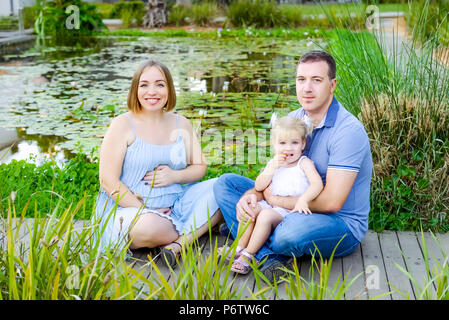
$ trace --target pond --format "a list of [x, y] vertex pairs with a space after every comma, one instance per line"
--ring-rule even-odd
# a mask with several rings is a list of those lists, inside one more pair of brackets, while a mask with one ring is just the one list
[[[215, 140], [207, 138], [207, 132], [221, 132], [266, 129], [273, 111], [284, 114], [298, 107], [294, 88], [295, 66], [300, 55], [323, 44], [317, 41], [313, 44], [305, 40], [287, 40], [266, 38], [242, 39], [159, 38], [147, 37], [109, 37], [103, 39], [101, 49], [84, 48], [75, 53], [50, 55], [26, 54], [0, 64], [0, 136], [5, 140], [16, 141], [15, 146], [2, 161], [8, 161], [13, 158], [36, 160], [51, 157], [61, 163], [79, 151], [92, 156], [97, 155], [101, 140], [112, 117], [127, 110], [126, 101], [133, 72], [142, 61], [151, 58], [164, 62], [172, 72], [178, 99], [176, 110], [190, 119], [201, 136], [203, 148]], [[206, 153], [209, 162], [222, 157], [210, 147]], [[231, 149], [239, 143], [233, 135]]]

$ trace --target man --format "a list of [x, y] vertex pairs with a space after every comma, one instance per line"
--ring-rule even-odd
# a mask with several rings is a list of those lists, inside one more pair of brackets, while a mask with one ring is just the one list
[[[309, 202], [309, 207], [313, 214], [307, 215], [296, 212], [286, 216], [273, 232], [270, 238], [255, 256], [260, 261], [267, 259], [260, 269], [270, 281], [282, 274], [279, 268], [292, 256], [299, 257], [305, 254], [312, 254], [317, 248], [323, 257], [330, 257], [336, 247], [334, 257], [346, 256], [356, 249], [364, 237], [368, 228], [368, 216], [370, 208], [370, 184], [373, 165], [367, 133], [358, 119], [344, 108], [334, 97], [334, 91], [336, 87], [336, 65], [332, 56], [323, 51], [311, 51], [301, 57], [297, 66], [296, 88], [297, 98], [302, 107], [288, 114], [312, 123], [314, 130], [308, 137], [304, 152], [314, 163], [323, 181], [324, 188], [317, 198]], [[254, 191], [254, 180], [234, 174], [223, 174], [214, 185], [215, 196], [233, 238], [237, 236], [238, 221], [255, 217], [254, 210], [256, 202], [263, 198], [273, 206], [279, 206], [289, 209], [294, 209], [297, 197], [282, 197], [272, 195], [269, 187], [263, 193]]]

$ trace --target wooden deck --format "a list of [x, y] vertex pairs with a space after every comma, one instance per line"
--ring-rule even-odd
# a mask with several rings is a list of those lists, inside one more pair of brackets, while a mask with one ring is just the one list
[[[402, 300], [408, 297], [413, 300], [418, 298], [427, 279], [431, 279], [432, 275], [426, 273], [426, 263], [424, 255], [424, 245], [427, 246], [429, 270], [433, 270], [434, 266], [443, 265], [449, 252], [449, 233], [435, 235], [437, 242], [433, 238], [431, 233], [423, 232], [424, 244], [421, 238], [421, 233], [386, 231], [378, 233], [369, 230], [361, 245], [349, 256], [334, 259], [329, 279], [329, 286], [335, 284], [338, 278], [351, 280], [357, 275], [362, 273], [345, 293], [344, 298], [348, 300], [358, 299], [362, 300], [371, 299], [384, 293], [390, 292], [392, 293], [376, 298], [384, 300]], [[234, 287], [243, 288], [242, 300], [251, 297], [251, 292], [257, 289], [254, 276], [251, 272], [248, 276], [235, 275]], [[213, 233], [214, 240], [209, 242], [208, 235], [204, 236], [200, 239], [202, 254], [207, 255], [211, 253], [210, 243], [217, 241], [218, 246], [224, 245], [225, 239], [217, 233]], [[148, 261], [149, 249], [141, 249], [133, 252], [133, 268], [140, 270]], [[17, 247], [26, 246], [28, 241], [28, 228], [32, 223], [34, 219], [26, 219], [26, 224], [24, 223], [18, 231], [18, 240]], [[301, 257], [297, 263], [302, 277], [309, 281], [309, 269], [311, 264], [310, 257]], [[176, 272], [180, 267], [175, 268], [175, 274], [170, 273], [163, 260], [159, 259], [156, 264], [167, 277], [177, 276]], [[278, 295], [272, 295], [271, 299], [288, 299], [286, 292], [279, 287]], [[2, 225], [0, 235], [1, 246], [5, 247], [6, 237]], [[411, 281], [399, 267], [409, 272], [415, 281]], [[83, 228], [84, 221], [77, 221], [74, 228]], [[431, 284], [430, 288], [434, 297], [436, 290], [435, 284]], [[398, 293], [394, 288], [405, 294], [405, 297]], [[317, 279], [317, 271], [314, 278]]]
[[[379, 233], [369, 230], [361, 245], [349, 256], [334, 259], [329, 280], [329, 285], [335, 284], [338, 278], [351, 280], [357, 275], [362, 273], [349, 288], [344, 297], [347, 300], [358, 299], [365, 300], [374, 298], [384, 300], [403, 300], [408, 298], [414, 300], [422, 291], [426, 279], [432, 279], [431, 274], [426, 275], [426, 263], [424, 257], [421, 233], [386, 231]], [[433, 270], [434, 266], [443, 264], [449, 249], [449, 233], [435, 235], [437, 243], [430, 233], [426, 231], [423, 235], [429, 258], [429, 270]], [[232, 286], [245, 286], [247, 290], [245, 290], [242, 298], [250, 298], [250, 292], [256, 290], [256, 285], [254, 275], [250, 274], [245, 276], [236, 275], [237, 279]], [[302, 277], [310, 282], [309, 273], [311, 262], [310, 257], [301, 257], [297, 263]], [[203, 254], [211, 253], [210, 243], [215, 243], [215, 239], [209, 242], [208, 235], [202, 237], [199, 242], [203, 244]], [[147, 261], [148, 250], [141, 249], [134, 252], [134, 257], [138, 259], [143, 263]], [[166, 272], [168, 279], [171, 275], [164, 262], [160, 260], [156, 264]], [[225, 238], [216, 233], [212, 236], [217, 238], [218, 246], [224, 244]], [[288, 299], [284, 292], [280, 289], [278, 295], [271, 298], [275, 299]], [[409, 278], [398, 266], [410, 273], [416, 283]], [[435, 297], [436, 288], [433, 283], [430, 290]], [[406, 295], [405, 297], [398, 293], [394, 288]], [[382, 296], [382, 293], [392, 292], [390, 294]], [[315, 271], [315, 281], [318, 275]], [[175, 271], [180, 269], [175, 267]]]

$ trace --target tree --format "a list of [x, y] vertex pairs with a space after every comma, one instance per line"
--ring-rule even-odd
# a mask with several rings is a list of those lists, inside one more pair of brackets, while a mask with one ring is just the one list
[[154, 28], [155, 27], [161, 27], [166, 24], [168, 20], [167, 17], [167, 12], [166, 5], [164, 0], [149, 0], [148, 3], [149, 8], [145, 16], [143, 21], [143, 25], [146, 27]]

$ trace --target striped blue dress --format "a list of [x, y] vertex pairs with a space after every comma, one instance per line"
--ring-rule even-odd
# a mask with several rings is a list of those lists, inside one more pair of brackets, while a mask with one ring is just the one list
[[[179, 118], [177, 114], [177, 126], [178, 134], [176, 142], [168, 145], [156, 145], [147, 143], [139, 137], [130, 117], [126, 114], [136, 139], [132, 144], [128, 146], [124, 160], [120, 181], [127, 186], [132, 193], [141, 195], [147, 209], [140, 210], [134, 207], [119, 207], [104, 189], [100, 188], [92, 221], [93, 225], [99, 223], [99, 232], [95, 235], [95, 239], [100, 241], [101, 249], [117, 244], [124, 245], [128, 240], [127, 234], [132, 223], [138, 215], [145, 214], [151, 212], [170, 220], [179, 234], [189, 233], [207, 223], [209, 217], [213, 215], [218, 209], [213, 192], [213, 188], [216, 178], [205, 181], [182, 185], [178, 183], [163, 187], [151, 187], [151, 182], [147, 185], [143, 179], [147, 171], [152, 171], [159, 165], [165, 164], [175, 171], [186, 167], [186, 153], [184, 139], [179, 133]], [[153, 210], [155, 209], [172, 207], [171, 215], [166, 215]]]

